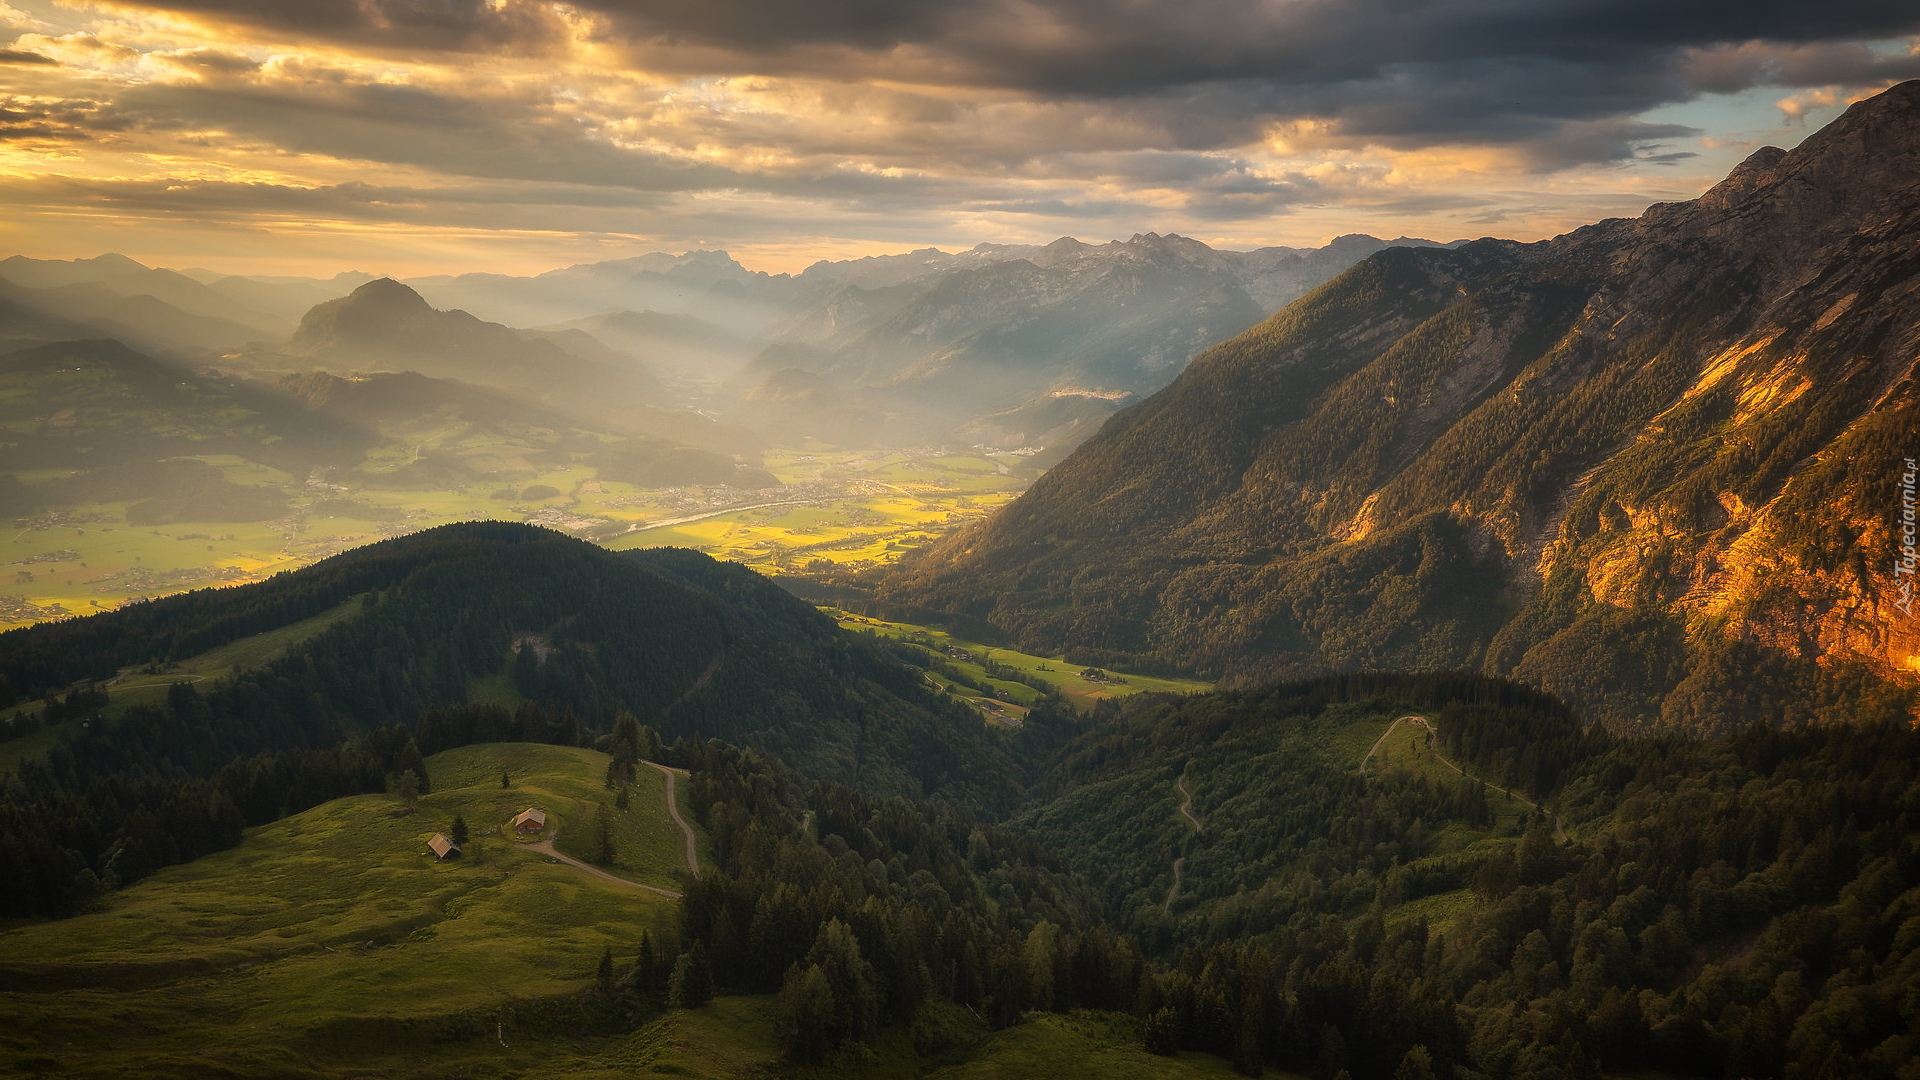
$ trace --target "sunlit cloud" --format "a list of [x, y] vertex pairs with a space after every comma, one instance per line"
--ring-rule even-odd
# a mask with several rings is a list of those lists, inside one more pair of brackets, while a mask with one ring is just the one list
[[333, 270], [341, 237], [363, 232], [447, 239], [414, 246], [425, 257], [519, 263], [533, 256], [570, 261], [677, 246], [724, 245], [778, 267], [826, 253], [1176, 231], [1235, 246], [1316, 243], [1350, 230], [1457, 237], [1493, 227], [1525, 240], [1701, 191], [1760, 141], [1793, 142], [1854, 98], [1920, 72], [1920, 15], [1873, 4], [1733, 5], [1682, 12], [1623, 0], [1586, 5], [1217, 0], [1177, 6], [1093, 0], [839, 0], [801, 6], [752, 0], [119, 0], [103, 3], [4, 0], [0, 17], [0, 194], [11, 212], [0, 239], [34, 255], [88, 254], [137, 239], [164, 262], [167, 244], [206, 258], [258, 258], [255, 233], [275, 235], [287, 269]]

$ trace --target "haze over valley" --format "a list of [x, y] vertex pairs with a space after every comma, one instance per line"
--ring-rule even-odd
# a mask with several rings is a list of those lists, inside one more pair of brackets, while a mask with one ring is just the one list
[[147, 268], [122, 257], [0, 261], [12, 430], [24, 437], [5, 494], [16, 571], [1, 616], [16, 624], [202, 585], [248, 580], [370, 540], [453, 520], [506, 516], [618, 546], [681, 543], [779, 571], [816, 562], [876, 564], [1001, 504], [1121, 408], [1167, 383], [1199, 351], [1242, 330], [1388, 243], [1353, 235], [1320, 249], [1219, 252], [1186, 238], [1148, 235], [1098, 246], [1072, 241], [824, 262], [796, 276], [752, 273], [720, 252], [649, 256], [520, 278], [479, 274], [405, 282], [348, 272], [329, 279], [259, 279]]

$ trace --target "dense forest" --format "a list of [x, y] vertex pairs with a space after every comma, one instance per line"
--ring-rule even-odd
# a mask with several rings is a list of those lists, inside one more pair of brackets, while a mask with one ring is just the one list
[[[1618, 738], [1583, 729], [1562, 703], [1515, 684], [1464, 676], [1335, 678], [1182, 701], [1138, 700], [1064, 750], [1037, 803], [1011, 826], [1079, 858], [1151, 958], [1168, 963], [1154, 1000], [1136, 1003], [1151, 1047], [1209, 1049], [1256, 1073], [1262, 1061], [1318, 1077], [1560, 1077], [1652, 1067], [1678, 1076], [1909, 1078], [1920, 1042], [1920, 836], [1920, 734], [1911, 723], [1749, 728], [1713, 740]], [[1346, 727], [1417, 712], [1435, 723], [1434, 747], [1473, 775], [1446, 781], [1401, 770], [1362, 774], [1328, 748]], [[1511, 785], [1546, 808], [1496, 825], [1485, 785]], [[1189, 775], [1202, 827], [1189, 837], [1175, 810], [1174, 780]], [[1169, 860], [1186, 854], [1181, 896], [1161, 906]]]

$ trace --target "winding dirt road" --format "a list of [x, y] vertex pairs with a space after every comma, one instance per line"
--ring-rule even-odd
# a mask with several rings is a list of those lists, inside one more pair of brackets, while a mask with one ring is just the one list
[[[538, 852], [611, 883], [645, 891], [675, 899], [684, 897], [681, 892], [625, 879], [558, 851], [555, 845], [559, 832], [557, 825], [548, 835], [539, 841], [527, 845], [522, 849]], [[699, 874], [696, 834], [682, 816], [677, 805], [676, 790], [677, 770], [651, 762], [645, 762], [666, 776], [665, 799], [669, 814], [685, 835], [687, 861], [690, 873]]]
[[696, 836], [692, 828], [682, 817], [678, 809], [675, 791], [678, 771], [657, 763], [646, 762], [659, 771], [666, 777], [666, 802], [669, 813], [685, 834], [687, 863], [691, 874], [697, 875], [699, 871]]
[[677, 891], [636, 882], [617, 876], [560, 852], [553, 846], [559, 831], [557, 827], [543, 840], [526, 845], [523, 849], [543, 853], [556, 860], [611, 883], [653, 893], [675, 899], [681, 899], [683, 894]]

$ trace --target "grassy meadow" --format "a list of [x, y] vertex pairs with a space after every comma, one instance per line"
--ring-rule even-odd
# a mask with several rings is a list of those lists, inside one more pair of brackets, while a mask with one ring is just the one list
[[[956, 636], [937, 628], [873, 618], [830, 607], [821, 609], [838, 620], [844, 629], [911, 641], [928, 648], [948, 664], [975, 679], [984, 681], [1007, 694], [1010, 700], [1001, 703], [1022, 714], [1041, 694], [1023, 682], [992, 678], [980, 661], [991, 660], [1043, 681], [1059, 690], [1076, 708], [1085, 709], [1102, 700], [1149, 692], [1188, 694], [1211, 691], [1213, 684], [1196, 680], [1157, 677], [1110, 671], [1104, 679], [1089, 679], [1082, 674], [1088, 667], [1068, 662], [1064, 656], [1044, 657], [1004, 648], [986, 646]], [[980, 699], [985, 695], [934, 674], [929, 676], [961, 698]], [[960, 659], [947, 650], [956, 649], [971, 655], [975, 660]]]
[[[605, 883], [518, 844], [501, 832], [510, 816], [530, 804], [548, 809], [559, 829], [590, 833], [607, 757], [588, 750], [525, 744], [466, 747], [428, 759], [435, 790], [410, 810], [388, 796], [347, 797], [249, 832], [241, 847], [167, 869], [112, 896], [105, 909], [63, 921], [15, 926], [0, 934], [0, 994], [11, 1022], [0, 1039], [0, 1069], [85, 1075], [334, 1075], [350, 1061], [391, 1056], [395, 1065], [428, 1053], [437, 1039], [453, 1036], [503, 1049], [473, 1032], [514, 1040], [516, 1010], [531, 1017], [550, 999], [582, 990], [605, 948], [630, 954], [642, 930], [672, 931], [678, 906], [670, 899]], [[670, 886], [684, 873], [684, 838], [665, 813], [662, 776], [647, 768], [617, 824], [615, 874]], [[473, 833], [464, 858], [441, 864], [426, 851], [426, 839], [450, 828], [455, 814], [465, 815]]]
[[[1427, 730], [1406, 722], [1393, 728], [1378, 745], [1367, 767], [1370, 772], [1402, 770], [1448, 785], [1456, 784], [1465, 773], [1451, 765], [1429, 743]], [[1493, 828], [1497, 831], [1518, 831], [1523, 818], [1534, 812], [1528, 804], [1496, 784], [1488, 783], [1486, 787], [1487, 802], [1494, 818]], [[1373, 740], [1386, 733], [1390, 723], [1355, 725], [1348, 730], [1356, 732], [1355, 739], [1371, 727]], [[1366, 756], [1364, 748], [1352, 756], [1356, 762]], [[1374, 746], [1370, 738], [1366, 746]], [[1452, 828], [1464, 828], [1456, 824]]]

